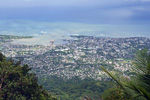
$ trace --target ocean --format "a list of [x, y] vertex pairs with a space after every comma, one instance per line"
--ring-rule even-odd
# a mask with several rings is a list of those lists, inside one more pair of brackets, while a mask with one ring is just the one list
[[32, 36], [35, 38], [28, 40], [20, 40], [15, 42], [15, 43], [30, 44], [48, 44], [50, 40], [55, 40], [56, 45], [57, 44], [59, 44], [63, 41], [60, 40], [63, 38], [69, 38], [70, 35], [83, 35], [101, 37], [111, 37], [115, 38], [122, 37], [150, 37], [150, 26], [148, 23], [147, 25], [141, 24], [140, 25], [134, 24], [99, 24], [89, 23], [71, 22], [65, 22], [59, 21], [61, 22], [42, 21], [24, 20], [0, 20], [0, 34], [7, 35], [27, 36]]

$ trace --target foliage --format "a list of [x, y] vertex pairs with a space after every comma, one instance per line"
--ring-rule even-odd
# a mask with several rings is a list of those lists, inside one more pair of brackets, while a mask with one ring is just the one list
[[63, 100], [81, 100], [81, 97], [88, 96], [94, 98], [96, 100], [98, 100], [99, 96], [104, 90], [108, 88], [109, 84], [109, 82], [96, 81], [92, 79], [85, 79], [83, 80], [78, 77], [75, 77], [71, 79], [65, 80], [64, 80], [61, 78], [54, 76], [48, 76], [44, 78], [43, 77], [39, 77], [39, 83], [43, 85], [45, 89], [49, 91], [51, 94], [55, 95], [58, 99]]
[[150, 100], [150, 52], [148, 52], [148, 49], [144, 49], [140, 51], [136, 54], [135, 61], [133, 63], [134, 67], [133, 69], [136, 74], [132, 77], [129, 79], [125, 78], [124, 76], [117, 78], [115, 77], [117, 76], [113, 74], [115, 73], [108, 72], [105, 68], [101, 66], [101, 67], [103, 70], [104, 71], [120, 86], [127, 96], [131, 99], [146, 100]]
[[102, 95], [103, 100], [129, 100], [129, 99], [124, 92], [119, 86], [115, 86], [113, 87], [108, 89], [103, 92]]
[[21, 66], [20, 63], [22, 62], [15, 62], [11, 60], [6, 60], [6, 59], [0, 52], [0, 99], [3, 100], [55, 100], [55, 98], [51, 97], [51, 95], [46, 92], [47, 91], [43, 89], [42, 86], [37, 83], [37, 78], [34, 74], [28, 72], [32, 69], [27, 66], [29, 65], [25, 65]]
[[150, 75], [150, 51], [149, 53], [148, 49], [144, 49], [142, 50], [137, 52], [135, 59], [135, 62], [134, 60], [133, 64], [135, 67], [134, 68], [135, 72], [139, 75]]

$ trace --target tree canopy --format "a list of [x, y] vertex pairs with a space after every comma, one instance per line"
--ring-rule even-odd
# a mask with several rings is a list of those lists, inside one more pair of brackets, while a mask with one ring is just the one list
[[43, 89], [41, 85], [38, 84], [38, 79], [35, 74], [28, 72], [32, 69], [27, 65], [22, 65], [22, 67], [20, 62], [15, 62], [12, 60], [6, 60], [6, 59], [0, 52], [0, 100], [57, 100], [49, 94], [48, 93], [47, 91]]
[[134, 67], [132, 68], [135, 73], [133, 76], [128, 79], [122, 76], [118, 78], [117, 78], [115, 74], [108, 71], [102, 66], [101, 67], [103, 70], [104, 71], [117, 83], [124, 92], [128, 98], [136, 100], [150, 100], [150, 51], [149, 53], [148, 49], [144, 49], [142, 50], [137, 52], [136, 57], [135, 55], [135, 59], [133, 63]]

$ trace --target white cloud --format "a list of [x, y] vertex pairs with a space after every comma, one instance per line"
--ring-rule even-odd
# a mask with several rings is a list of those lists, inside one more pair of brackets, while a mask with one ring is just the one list
[[29, 2], [34, 0], [24, 0], [22, 1], [26, 1]]
[[140, 0], [143, 2], [150, 2], [150, 0]]
[[47, 6], [56, 7], [54, 6], [59, 7], [57, 6], [61, 7], [65, 7], [63, 6], [67, 7], [74, 6], [72, 7], [77, 7], [81, 6], [79, 7], [92, 6], [107, 6], [119, 4], [124, 2], [120, 0], [11, 0], [13, 1], [7, 0], [0, 0], [0, 6], [13, 6], [18, 7], [16, 6], [21, 7], [25, 7], [27, 6], [28, 8], [29, 5], [23, 2], [25, 1], [28, 2], [32, 1], [32, 4], [31, 2], [30, 6]]
[[150, 0], [125, 0], [123, 1], [134, 2], [150, 2]]

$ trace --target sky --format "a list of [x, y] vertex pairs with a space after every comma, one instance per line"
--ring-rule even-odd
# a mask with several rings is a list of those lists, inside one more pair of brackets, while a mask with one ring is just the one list
[[62, 21], [67, 22], [65, 21], [76, 22], [90, 23], [107, 24], [149, 24], [150, 20], [150, 0], [0, 0], [0, 19], [26, 19], [33, 20], [54, 21]]

